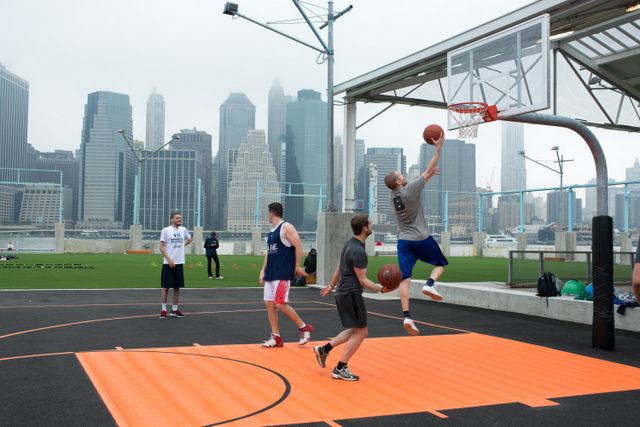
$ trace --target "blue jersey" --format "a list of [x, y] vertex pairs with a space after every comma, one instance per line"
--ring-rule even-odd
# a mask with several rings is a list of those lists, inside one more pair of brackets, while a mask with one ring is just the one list
[[285, 245], [280, 237], [280, 231], [285, 223], [284, 221], [273, 230], [269, 232], [267, 241], [268, 245], [267, 260], [264, 278], [265, 281], [290, 280], [294, 279], [295, 269], [295, 247]]

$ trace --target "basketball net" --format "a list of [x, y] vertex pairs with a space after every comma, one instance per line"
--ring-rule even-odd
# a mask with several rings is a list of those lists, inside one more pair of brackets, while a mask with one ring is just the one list
[[496, 107], [482, 102], [468, 102], [464, 103], [460, 103], [452, 104], [448, 106], [451, 115], [458, 125], [459, 134], [459, 138], [476, 138], [477, 136], [478, 126], [481, 122], [492, 121], [496, 119]]

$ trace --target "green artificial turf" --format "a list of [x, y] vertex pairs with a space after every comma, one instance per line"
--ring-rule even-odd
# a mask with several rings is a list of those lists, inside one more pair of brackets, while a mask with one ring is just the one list
[[[93, 288], [159, 288], [162, 259], [161, 255], [87, 254], [18, 254], [20, 258], [9, 261], [0, 261], [0, 289], [70, 289]], [[258, 276], [262, 263], [262, 256], [220, 256], [222, 280], [208, 280], [205, 256], [187, 256], [185, 279], [187, 287], [217, 287], [258, 286]], [[447, 282], [470, 282], [485, 281], [506, 282], [508, 261], [502, 258], [452, 257], [441, 280]], [[585, 279], [585, 263], [571, 262], [545, 262], [545, 271], [552, 271], [560, 280]], [[514, 276], [517, 282], [534, 282], [538, 275], [538, 262], [530, 260], [516, 260], [514, 266]], [[376, 282], [376, 272], [381, 265], [389, 263], [397, 264], [397, 258], [393, 256], [369, 257], [369, 277]], [[630, 276], [630, 266], [615, 265], [614, 274], [616, 281], [627, 282]], [[417, 262], [413, 277], [417, 279], [425, 279], [431, 270], [432, 266]], [[5, 268], [10, 265], [26, 264], [30, 268]], [[74, 264], [89, 268], [61, 268], [65, 265]]]

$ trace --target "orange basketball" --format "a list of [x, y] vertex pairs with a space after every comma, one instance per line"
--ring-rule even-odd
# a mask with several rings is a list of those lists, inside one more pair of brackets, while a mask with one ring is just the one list
[[389, 290], [392, 290], [397, 288], [402, 280], [402, 274], [398, 266], [394, 264], [385, 264], [378, 270], [377, 277], [379, 283]]
[[423, 139], [429, 144], [434, 145], [434, 141], [440, 138], [444, 133], [443, 129], [439, 125], [435, 124], [430, 124], [424, 129], [423, 134]]

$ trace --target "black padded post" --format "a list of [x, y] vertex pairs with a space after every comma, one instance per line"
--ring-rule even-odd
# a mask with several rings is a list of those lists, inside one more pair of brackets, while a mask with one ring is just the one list
[[592, 267], [593, 287], [593, 309], [592, 346], [604, 350], [615, 350], [615, 335], [613, 301], [613, 231], [612, 218], [608, 216], [594, 216], [592, 222], [592, 243], [593, 263]]

